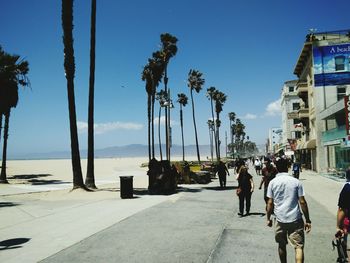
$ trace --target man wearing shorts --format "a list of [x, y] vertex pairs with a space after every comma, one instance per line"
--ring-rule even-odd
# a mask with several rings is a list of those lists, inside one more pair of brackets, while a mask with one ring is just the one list
[[[278, 173], [274, 179], [269, 183], [267, 191], [268, 202], [267, 203], [267, 224], [270, 228], [272, 224], [271, 216], [273, 211], [276, 217], [275, 234], [275, 239], [278, 244], [278, 250], [280, 261], [282, 263], [287, 262], [287, 255], [286, 246], [289, 240], [290, 244], [295, 248], [295, 262], [304, 262], [304, 230], [308, 233], [311, 229], [311, 223], [307, 203], [305, 199], [303, 186], [299, 180], [288, 174], [288, 160], [281, 158], [275, 162]], [[305, 225], [303, 220], [300, 207], [305, 217]]]

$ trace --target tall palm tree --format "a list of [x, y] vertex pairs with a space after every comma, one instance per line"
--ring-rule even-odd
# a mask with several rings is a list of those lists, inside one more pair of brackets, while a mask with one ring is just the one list
[[87, 168], [87, 172], [85, 181], [85, 185], [89, 188], [96, 189], [94, 171], [94, 93], [95, 71], [95, 49], [96, 27], [96, 0], [91, 0], [91, 23], [90, 46], [90, 65], [89, 88], [89, 95], [88, 118], [88, 145]]
[[143, 70], [142, 73], [142, 80], [145, 81], [145, 86], [147, 94], [147, 107], [148, 127], [148, 149], [149, 161], [151, 161], [152, 157], [152, 152], [151, 133], [151, 111], [153, 88], [153, 83], [152, 72], [149, 64], [148, 64], [146, 65], [145, 65]]
[[[213, 102], [214, 102], [213, 98], [216, 91], [216, 89], [215, 87], [211, 87], [207, 89], [207, 91], [206, 95], [208, 99], [209, 99], [211, 104], [212, 122], [215, 123], [214, 112], [214, 107]], [[218, 148], [217, 141], [216, 139], [214, 140], [215, 146], [216, 159], [217, 157], [218, 159]], [[216, 135], [216, 128], [214, 124], [213, 128], [214, 138], [218, 137]]]
[[68, 104], [69, 108], [70, 133], [71, 141], [71, 155], [72, 159], [73, 181], [73, 189], [79, 188], [86, 189], [85, 185], [84, 185], [81, 167], [78, 137], [77, 129], [76, 114], [75, 103], [74, 86], [75, 64], [73, 42], [73, 0], [62, 0], [62, 21], [63, 33], [64, 55], [64, 64], [65, 74], [67, 81]]
[[161, 136], [161, 132], [160, 128], [161, 124], [161, 111], [164, 106], [164, 105], [167, 100], [167, 96], [164, 90], [162, 89], [157, 93], [155, 98], [159, 101], [159, 107], [158, 124], [158, 139], [159, 145], [160, 159], [163, 160], [162, 149]]
[[191, 100], [192, 104], [192, 112], [194, 128], [195, 132], [195, 136], [197, 153], [198, 162], [200, 163], [200, 157], [198, 139], [197, 130], [195, 116], [195, 108], [193, 96], [193, 90], [195, 90], [198, 94], [205, 82], [205, 80], [206, 79], [202, 78], [202, 73], [199, 72], [199, 71], [191, 69], [188, 74], [188, 82], [187, 84], [190, 89]]
[[220, 118], [220, 114], [222, 111], [223, 104], [226, 102], [227, 96], [222, 92], [218, 90], [217, 89], [214, 93], [214, 94], [213, 98], [215, 102], [216, 120], [216, 138], [218, 151], [218, 155], [217, 157], [219, 161], [220, 159], [220, 140], [219, 131], [221, 124]]
[[164, 65], [161, 51], [157, 51], [152, 54], [152, 58], [148, 59], [148, 63], [144, 67], [142, 74], [142, 80], [145, 81], [145, 86], [147, 94], [148, 99], [147, 100], [148, 126], [148, 143], [149, 161], [155, 157], [154, 148], [154, 109], [156, 90], [164, 74]]
[[182, 142], [183, 160], [184, 162], [185, 160], [185, 155], [184, 140], [183, 123], [183, 107], [185, 107], [186, 106], [188, 102], [188, 98], [184, 93], [180, 93], [179, 95], [178, 93], [178, 98], [177, 102], [180, 104], [180, 122], [181, 128]]
[[[165, 33], [160, 36], [162, 44], [161, 52], [162, 54], [164, 66], [164, 89], [166, 93], [166, 94], [170, 94], [167, 87], [168, 81], [167, 69], [170, 58], [171, 58], [176, 55], [178, 49], [177, 48], [176, 44], [178, 40], [176, 37], [168, 33]], [[167, 160], [170, 160], [170, 138], [169, 134], [170, 126], [170, 108], [166, 106], [165, 111], [165, 120], [166, 142], [166, 152]], [[170, 100], [172, 98], [169, 98], [169, 102]]]
[[236, 120], [235, 127], [235, 146], [236, 150], [240, 155], [242, 152], [242, 146], [245, 136], [245, 126], [238, 117]]
[[16, 55], [11, 55], [2, 50], [2, 47], [0, 45], [0, 106], [0, 113], [1, 117], [0, 119], [0, 123], [2, 123], [2, 114], [5, 118], [4, 135], [2, 163], [0, 178], [0, 183], [8, 183], [7, 178], [6, 172], [7, 150], [8, 137], [9, 125], [9, 121], [11, 112], [11, 108], [16, 107], [18, 102], [18, 87], [19, 85], [24, 87], [30, 84], [27, 75], [29, 71], [29, 66], [28, 62], [24, 60], [20, 60], [20, 56]]
[[215, 126], [213, 121], [212, 120], [208, 120], [207, 122], [209, 131], [210, 147], [211, 156], [211, 160], [213, 163], [213, 151], [214, 153], [213, 146], [213, 138], [214, 128]]
[[234, 133], [232, 125], [234, 124], [236, 118], [236, 114], [233, 112], [231, 112], [228, 114], [229, 118], [229, 123], [230, 131], [231, 143], [231, 147], [232, 155], [234, 154], [233, 143]]

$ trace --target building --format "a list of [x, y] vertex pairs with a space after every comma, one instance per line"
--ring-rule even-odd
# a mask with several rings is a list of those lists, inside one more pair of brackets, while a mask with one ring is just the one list
[[269, 131], [268, 150], [268, 152], [269, 154], [276, 153], [281, 149], [282, 135], [282, 130], [279, 126], [278, 128], [274, 127], [276, 128], [271, 128]]
[[291, 81], [286, 81], [282, 89], [281, 98], [281, 104], [282, 126], [282, 134], [281, 147], [284, 151], [285, 155], [289, 156], [294, 160], [294, 151], [296, 150], [297, 140], [301, 138], [301, 127], [302, 123], [298, 118], [298, 111], [300, 107], [300, 98], [297, 93], [296, 88], [297, 80], [293, 80]]
[[342, 170], [346, 168], [350, 165], [350, 149], [348, 144], [350, 132], [347, 131], [348, 120], [346, 117], [346, 111], [344, 102], [350, 93], [350, 30], [337, 31], [320, 33], [313, 33], [306, 36], [306, 39], [294, 70], [294, 74], [298, 77], [296, 88], [297, 93], [300, 98], [300, 109], [295, 111], [294, 118], [300, 120], [301, 138], [297, 140], [296, 152], [295, 155], [305, 167], [320, 172], [327, 172], [330, 170]]

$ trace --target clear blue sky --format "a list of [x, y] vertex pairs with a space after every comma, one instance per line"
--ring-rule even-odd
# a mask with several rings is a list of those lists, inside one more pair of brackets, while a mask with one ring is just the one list
[[[205, 94], [208, 87], [213, 86], [227, 94], [228, 98], [221, 115], [223, 121], [221, 133], [224, 142], [224, 131], [228, 131], [228, 112], [234, 112], [244, 121], [249, 138], [258, 144], [265, 143], [270, 127], [280, 126], [281, 118], [271, 105], [279, 99], [283, 82], [295, 78], [293, 71], [309, 28], [317, 28], [319, 32], [350, 28], [348, 11], [350, 6], [349, 0], [296, 0], [292, 1], [264, 0], [180, 0], [176, 1], [160, 0], [97, 0], [96, 78], [95, 85], [95, 148], [139, 143], [147, 145], [147, 97], [141, 77], [141, 71], [151, 54], [159, 48], [161, 33], [168, 32], [178, 37], [178, 53], [170, 62], [168, 70], [170, 86], [174, 101], [180, 92], [190, 95], [186, 82], [188, 71], [193, 68], [202, 71], [207, 82], [201, 93], [195, 95], [197, 123], [200, 144], [209, 144], [206, 120], [210, 117], [210, 106]], [[13, 110], [10, 125], [9, 154], [70, 150], [66, 81], [64, 76], [61, 16], [61, 0], [0, 0], [0, 43], [7, 52], [22, 55], [30, 64], [31, 89], [21, 89], [18, 106]], [[78, 0], [74, 6], [74, 41], [76, 64], [75, 86], [77, 117], [81, 127], [79, 135], [81, 149], [86, 149], [87, 135], [83, 125], [87, 120], [89, 65], [90, 0]], [[190, 104], [185, 109], [185, 144], [195, 144]], [[173, 127], [173, 143], [181, 144], [179, 120], [179, 106], [175, 105], [172, 115]]]

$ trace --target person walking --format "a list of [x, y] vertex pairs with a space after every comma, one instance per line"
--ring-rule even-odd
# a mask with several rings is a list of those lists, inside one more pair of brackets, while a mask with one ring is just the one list
[[228, 169], [225, 164], [221, 161], [219, 161], [217, 165], [217, 171], [219, 179], [221, 189], [226, 187], [226, 175], [230, 175]]
[[267, 195], [267, 189], [269, 184], [271, 180], [275, 178], [276, 174], [278, 173], [277, 169], [273, 166], [270, 159], [265, 159], [265, 166], [262, 170], [262, 179], [259, 186], [259, 189], [261, 189], [264, 184], [264, 197], [265, 203], [266, 205], [268, 200]]
[[[311, 219], [310, 221], [308, 206], [305, 197], [303, 186], [299, 180], [288, 174], [288, 164], [287, 160], [283, 158], [279, 158], [276, 162], [276, 166], [278, 173], [275, 179], [271, 180], [268, 186], [267, 193], [268, 200], [267, 205], [267, 226], [272, 228], [272, 221], [271, 216], [274, 211], [276, 219], [275, 226], [275, 239], [278, 244], [278, 250], [280, 262], [284, 263], [287, 262], [287, 253], [286, 246], [289, 240], [290, 244], [295, 248], [295, 262], [300, 263], [304, 262], [304, 246], [305, 240], [304, 229], [308, 234], [311, 230]], [[305, 218], [305, 224], [302, 218], [301, 209]]]
[[241, 189], [239, 195], [238, 193], [239, 201], [239, 211], [238, 215], [241, 217], [243, 216], [244, 208], [244, 204], [245, 202], [246, 214], [244, 215], [249, 215], [250, 211], [251, 203], [251, 196], [254, 190], [254, 182], [251, 174], [250, 174], [245, 166], [241, 166], [240, 171], [237, 178], [238, 182], [238, 188]]
[[261, 175], [261, 168], [262, 164], [260, 160], [257, 158], [256, 159], [254, 162], [254, 164], [256, 172], [257, 175]]
[[292, 166], [293, 174], [294, 177], [298, 179], [299, 179], [300, 172], [302, 172], [302, 169], [300, 163], [297, 161], [295, 161]]
[[350, 170], [349, 168], [346, 172], [346, 179], [347, 181], [343, 187], [339, 195], [338, 206], [337, 217], [336, 232], [335, 236], [338, 237], [342, 237], [344, 241], [343, 246], [344, 244], [344, 250], [348, 251], [347, 252], [347, 257], [348, 259], [350, 254], [349, 250], [350, 248], [347, 243], [348, 233], [349, 229], [350, 209]]

